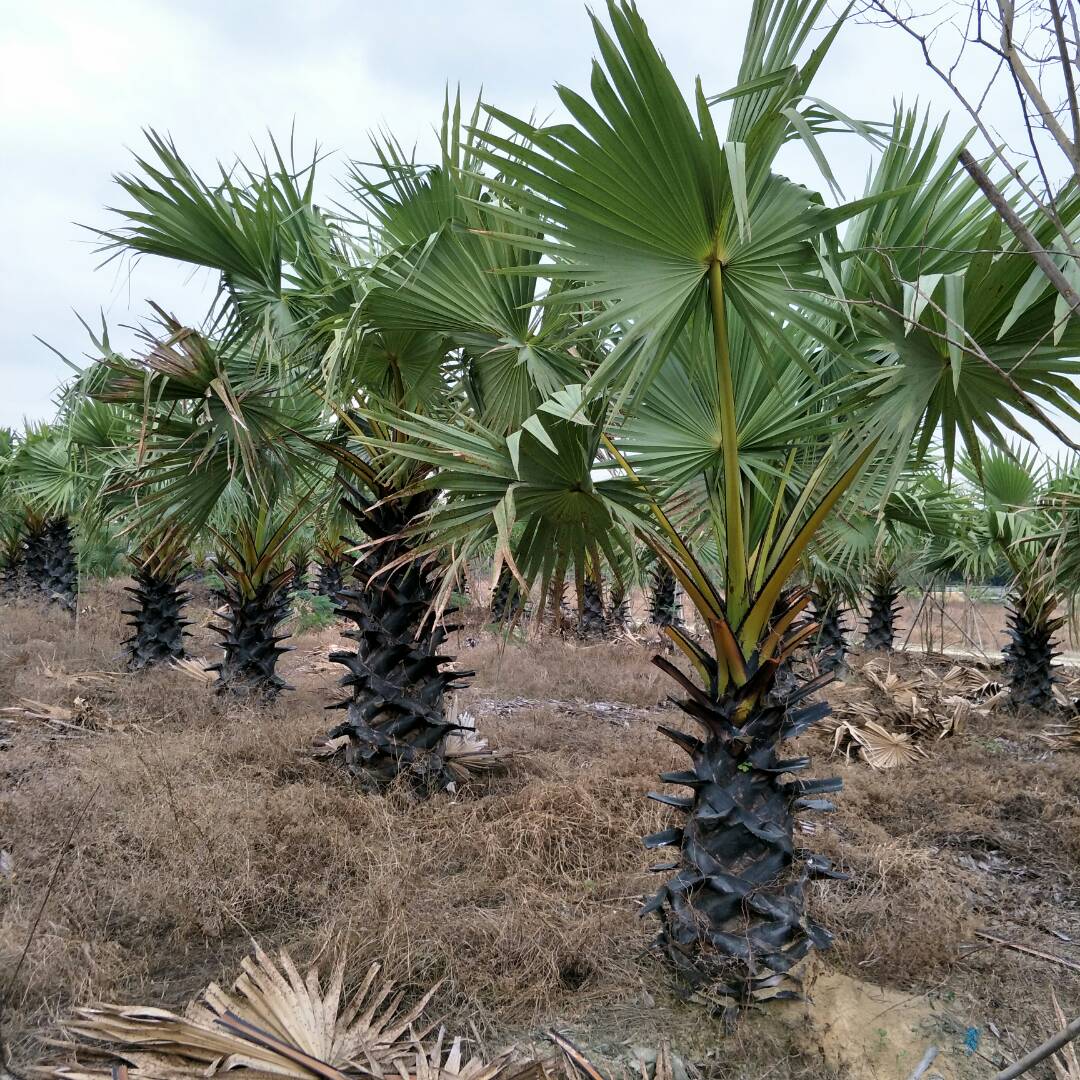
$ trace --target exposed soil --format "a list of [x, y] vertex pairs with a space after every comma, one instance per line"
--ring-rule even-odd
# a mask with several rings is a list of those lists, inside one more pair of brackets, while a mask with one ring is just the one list
[[[556, 1024], [605, 1061], [669, 1039], [676, 1054], [715, 1077], [908, 1077], [930, 1043], [941, 1050], [928, 1075], [986, 1076], [1052, 1031], [1050, 986], [1068, 1015], [1080, 1013], [1080, 753], [1052, 753], [1036, 736], [1043, 722], [998, 710], [932, 746], [928, 760], [885, 773], [835, 757], [824, 733], [801, 739], [821, 773], [844, 776], [838, 809], [805, 838], [853, 875], [853, 881], [814, 886], [814, 915], [837, 934], [836, 948], [817, 962], [809, 1000], [745, 1017], [732, 1031], [672, 994], [665, 968], [647, 949], [654, 929], [636, 913], [653, 884], [639, 836], [664, 826], [667, 811], [643, 798], [676, 759], [654, 724], [675, 715], [665, 702], [669, 687], [644, 640], [585, 646], [549, 638], [520, 645], [472, 626], [457, 636], [462, 665], [478, 672], [462, 701], [492, 744], [523, 751], [508, 774], [418, 805], [401, 794], [362, 796], [334, 766], [310, 758], [312, 739], [327, 730], [338, 671], [325, 660], [337, 631], [305, 635], [281, 666], [295, 690], [267, 708], [230, 704], [179, 671], [119, 678], [120, 582], [88, 591], [78, 623], [28, 606], [0, 608], [0, 709], [29, 700], [72, 708], [74, 719], [61, 724], [0, 712], [0, 877], [0, 990], [13, 973], [70, 828], [76, 831], [12, 992], [6, 1027], [17, 1062], [33, 1062], [69, 1007], [97, 998], [180, 1006], [210, 980], [231, 979], [252, 938], [308, 962], [334, 944], [347, 948], [353, 977], [378, 958], [412, 995], [443, 979], [436, 1002], [450, 1027], [491, 1044], [534, 1038]], [[977, 930], [1061, 959], [1072, 967], [996, 945]], [[211, 635], [197, 626], [192, 654], [212, 656]]]

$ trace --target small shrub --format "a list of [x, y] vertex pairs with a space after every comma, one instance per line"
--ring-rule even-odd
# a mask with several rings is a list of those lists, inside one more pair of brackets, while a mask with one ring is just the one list
[[216, 571], [209, 570], [202, 572], [200, 580], [202, 584], [207, 588], [212, 591], [218, 592], [223, 590], [225, 586], [225, 581]]
[[292, 610], [293, 614], [292, 633], [298, 635], [327, 628], [333, 624], [336, 618], [334, 604], [330, 598], [320, 594], [314, 594], [304, 589], [295, 594], [292, 600]]

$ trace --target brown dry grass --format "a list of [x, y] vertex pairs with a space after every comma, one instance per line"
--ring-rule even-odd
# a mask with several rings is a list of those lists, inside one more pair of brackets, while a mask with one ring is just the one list
[[[674, 1030], [693, 1046], [717, 1041], [718, 1030], [671, 997], [664, 969], [646, 950], [653, 929], [636, 918], [637, 899], [652, 886], [639, 836], [660, 826], [667, 812], [642, 797], [676, 758], [646, 719], [610, 720], [589, 711], [587, 702], [619, 702], [656, 713], [669, 689], [644, 648], [627, 642], [586, 647], [551, 639], [522, 646], [483, 636], [470, 648], [461, 634], [461, 662], [479, 672], [464, 702], [494, 744], [528, 750], [510, 776], [488, 780], [476, 790], [416, 804], [399, 795], [362, 797], [334, 768], [311, 761], [305, 750], [327, 724], [335, 672], [320, 661], [336, 632], [308, 635], [282, 665], [298, 689], [264, 710], [226, 704], [186, 676], [170, 672], [81, 687], [45, 674], [116, 669], [118, 585], [92, 590], [76, 634], [63, 616], [6, 607], [0, 616], [0, 707], [23, 697], [70, 705], [75, 693], [89, 697], [118, 730], [57, 735], [36, 724], [0, 725], [10, 742], [0, 757], [0, 847], [11, 851], [13, 875], [0, 881], [0, 972], [12, 972], [69, 826], [96, 789], [12, 994], [17, 1051], [31, 1053], [34, 1037], [72, 1002], [100, 998], [181, 1003], [211, 978], [227, 977], [254, 938], [308, 960], [335, 941], [347, 945], [354, 974], [380, 958], [412, 993], [443, 978], [438, 1004], [454, 1022], [494, 1036], [569, 1020], [616, 1041], [648, 1042]], [[861, 764], [827, 763], [822, 739], [806, 737], [821, 772], [844, 775], [839, 810], [810, 841], [855, 875], [853, 883], [814, 887], [815, 914], [838, 934], [828, 965], [873, 982], [933, 995], [957, 1021], [1020, 1033], [1044, 1027], [1051, 980], [1066, 1011], [1080, 1008], [1080, 979], [1061, 967], [990, 947], [965, 950], [980, 926], [1080, 963], [1080, 755], [1048, 755], [1019, 722], [1001, 715], [938, 747], [928, 764], [876, 775]], [[783, 1062], [780, 1076], [824, 1075], [771, 1029], [751, 1026], [728, 1047], [750, 1076], [753, 1061]], [[200, 630], [194, 651], [209, 650], [209, 637]], [[495, 702], [523, 698], [497, 716]]]

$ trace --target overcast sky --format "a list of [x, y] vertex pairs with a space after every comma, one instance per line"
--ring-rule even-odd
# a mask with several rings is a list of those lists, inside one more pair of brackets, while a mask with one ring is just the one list
[[[102, 311], [120, 348], [133, 340], [121, 327], [143, 318], [149, 297], [188, 322], [199, 322], [212, 293], [206, 277], [147, 259], [129, 272], [113, 264], [100, 270], [93, 237], [79, 226], [108, 226], [107, 206], [123, 197], [110, 177], [130, 167], [148, 125], [172, 135], [183, 156], [202, 169], [247, 153], [269, 130], [285, 138], [294, 120], [300, 148], [318, 142], [333, 155], [322, 168], [323, 190], [333, 196], [346, 158], [366, 158], [368, 131], [386, 125], [406, 144], [430, 145], [447, 81], [471, 98], [483, 86], [485, 99], [519, 115], [555, 109], [555, 81], [586, 92], [594, 40], [581, 0], [458, 0], [449, 4], [432, 0], [145, 0], [50, 0], [46, 3], [0, 0], [0, 148], [0, 201], [8, 220], [0, 263], [3, 303], [0, 325], [0, 426], [52, 416], [52, 392], [68, 370], [35, 336], [78, 361], [90, 347], [77, 315], [98, 326]], [[902, 32], [866, 25], [846, 26], [813, 91], [859, 119], [890, 119], [895, 98], [928, 103], [937, 116], [955, 108]], [[689, 89], [699, 73], [707, 92], [719, 92], [735, 82], [750, 0], [640, 0], [639, 7], [680, 83]], [[855, 138], [832, 139], [833, 167], [848, 196], [858, 195], [868, 162], [868, 149]], [[793, 154], [783, 164], [794, 175], [818, 186], [808, 161]]]

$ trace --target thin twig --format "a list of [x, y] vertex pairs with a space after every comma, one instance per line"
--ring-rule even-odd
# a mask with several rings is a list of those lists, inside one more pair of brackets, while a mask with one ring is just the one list
[[975, 931], [976, 936], [995, 943], [1003, 947], [1034, 956], [1067, 968], [1071, 970], [1080, 971], [1080, 964], [1058, 956], [1000, 938], [982, 931]]

